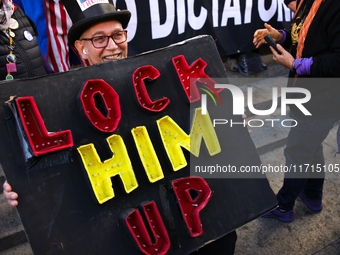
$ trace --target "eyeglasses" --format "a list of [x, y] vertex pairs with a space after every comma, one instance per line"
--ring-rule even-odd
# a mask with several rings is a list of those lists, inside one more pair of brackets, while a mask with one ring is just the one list
[[127, 30], [124, 30], [113, 33], [112, 35], [106, 36], [98, 36], [91, 38], [84, 38], [79, 40], [82, 40], [91, 41], [94, 47], [97, 48], [103, 48], [107, 47], [109, 39], [110, 38], [117, 44], [119, 44], [124, 43], [127, 39]]

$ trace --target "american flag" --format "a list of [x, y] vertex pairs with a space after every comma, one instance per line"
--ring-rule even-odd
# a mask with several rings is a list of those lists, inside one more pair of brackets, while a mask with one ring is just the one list
[[[67, 37], [67, 33], [71, 26], [72, 26], [72, 22], [63, 5], [61, 1], [55, 0], [45, 0], [45, 7], [46, 19], [48, 34], [48, 49], [46, 58], [50, 63], [55, 72], [62, 72], [67, 71], [71, 69], [69, 58], [69, 46]], [[77, 54], [82, 63], [83, 66], [89, 66], [89, 62], [84, 60]]]

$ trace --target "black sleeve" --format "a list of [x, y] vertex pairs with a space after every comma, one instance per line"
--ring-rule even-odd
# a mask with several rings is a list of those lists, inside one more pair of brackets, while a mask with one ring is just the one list
[[292, 43], [291, 34], [291, 30], [288, 30], [284, 29], [284, 30], [286, 33], [286, 38], [284, 42], [283, 44], [282, 42], [282, 46], [287, 49], [289, 49], [291, 47]]
[[318, 77], [340, 77], [340, 71], [339, 73], [340, 67], [340, 13], [338, 10], [335, 15], [331, 15], [331, 22], [325, 27], [321, 27], [326, 30], [327, 36], [327, 40], [329, 44], [329, 49], [327, 53], [321, 54], [313, 57], [313, 63], [311, 67], [311, 75]]

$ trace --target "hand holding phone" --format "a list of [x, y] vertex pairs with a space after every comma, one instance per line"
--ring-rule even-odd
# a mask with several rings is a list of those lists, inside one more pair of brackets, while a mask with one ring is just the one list
[[275, 41], [274, 43], [274, 40], [268, 35], [267, 34], [264, 38], [268, 45], [272, 46], [276, 51], [277, 53], [281, 55], [282, 53], [277, 49], [277, 45]]

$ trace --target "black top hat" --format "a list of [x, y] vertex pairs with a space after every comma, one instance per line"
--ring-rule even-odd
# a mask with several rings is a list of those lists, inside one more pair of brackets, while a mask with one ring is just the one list
[[111, 0], [62, 0], [63, 3], [73, 23], [73, 25], [70, 29], [68, 33], [68, 39], [71, 46], [74, 46], [74, 42], [79, 39], [83, 32], [92, 26], [100, 22], [110, 20], [117, 20], [121, 23], [124, 30], [127, 26], [131, 16], [131, 13], [127, 10], [122, 10], [117, 11], [114, 6]]

